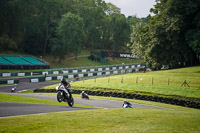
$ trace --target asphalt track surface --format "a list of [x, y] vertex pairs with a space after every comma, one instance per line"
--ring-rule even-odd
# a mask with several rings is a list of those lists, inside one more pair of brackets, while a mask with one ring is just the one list
[[[0, 103], [0, 117], [6, 117], [24, 115], [37, 114], [53, 112], [63, 112], [67, 111], [86, 110], [91, 109], [93, 108], [73, 107], [69, 107], [66, 102], [66, 106], [50, 105], [39, 104], [19, 103], [9, 103], [4, 102]], [[56, 96], [57, 95], [49, 95], [31, 94], [27, 94], [17, 93], [18, 92], [23, 90], [34, 89], [54, 84], [59, 82], [45, 82], [33, 83], [29, 83], [27, 79], [21, 79], [21, 82], [17, 85], [1, 86], [0, 87], [0, 93], [15, 95], [33, 98], [57, 101]], [[121, 108], [123, 103], [122, 101], [109, 100], [103, 99], [93, 99], [85, 100], [87, 99], [82, 99], [79, 97], [74, 97], [74, 100], [75, 104], [86, 105], [102, 108], [108, 109], [113, 108]], [[151, 108], [170, 109], [161, 107], [148, 105], [135, 103], [131, 103], [134, 109], [135, 108]], [[17, 89], [16, 93], [15, 93], [11, 93], [11, 88], [15, 86], [18, 88]]]
[[18, 116], [23, 115], [40, 114], [54, 112], [60, 112], [71, 111], [82, 110], [91, 109], [89, 108], [73, 107], [72, 108], [67, 106], [50, 105], [42, 104], [38, 104], [22, 103], [6, 103], [2, 102], [1, 104], [0, 102], [0, 117], [5, 117]]

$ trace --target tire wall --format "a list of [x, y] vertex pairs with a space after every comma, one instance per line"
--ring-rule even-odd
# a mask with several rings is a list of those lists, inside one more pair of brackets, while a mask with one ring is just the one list
[[[96, 96], [113, 97], [123, 98], [130, 99], [134, 99], [150, 101], [164, 103], [169, 104], [182, 106], [187, 107], [193, 108], [200, 109], [200, 103], [193, 102], [189, 101], [180, 100], [169, 98], [160, 97], [144, 95], [136, 94], [123, 93], [111, 92], [92, 91], [84, 90], [88, 95]], [[56, 89], [37, 89], [33, 91], [35, 92], [33, 93], [56, 93]], [[83, 91], [81, 90], [72, 90], [72, 94], [79, 94]]]

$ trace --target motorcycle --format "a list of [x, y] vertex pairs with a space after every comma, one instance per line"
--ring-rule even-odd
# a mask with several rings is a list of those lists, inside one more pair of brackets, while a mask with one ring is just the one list
[[74, 104], [74, 100], [71, 93], [70, 88], [71, 87], [69, 83], [68, 84], [66, 87], [62, 84], [60, 82], [59, 86], [56, 87], [57, 93], [57, 101], [60, 102], [67, 102], [70, 107], [72, 107]]
[[132, 106], [128, 104], [124, 104], [122, 108], [132, 108]]
[[131, 103], [126, 101], [125, 99], [124, 102], [122, 106], [122, 108], [132, 108], [132, 104]]
[[10, 92], [15, 93], [16, 89], [16, 87], [15, 87], [10, 90], [12, 91]]
[[82, 92], [81, 94], [81, 98], [84, 99], [89, 99], [89, 97], [86, 93]]

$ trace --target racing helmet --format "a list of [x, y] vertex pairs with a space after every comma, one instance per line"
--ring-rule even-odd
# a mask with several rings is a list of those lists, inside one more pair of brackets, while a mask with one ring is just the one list
[[61, 83], [65, 85], [69, 84], [68, 83], [65, 79], [64, 77], [62, 78], [61, 79]]
[[124, 100], [124, 103], [127, 103], [127, 100]]
[[66, 82], [65, 78], [63, 76], [61, 79], [61, 82]]

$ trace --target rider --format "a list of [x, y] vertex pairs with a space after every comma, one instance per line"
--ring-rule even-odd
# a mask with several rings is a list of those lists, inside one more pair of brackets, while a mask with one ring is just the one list
[[122, 106], [122, 108], [131, 108], [132, 106], [133, 105], [125, 100], [124, 101], [124, 102]]
[[69, 83], [69, 82], [66, 81], [64, 77], [61, 79], [61, 83], [65, 86], [64, 87], [70, 91], [71, 93], [71, 88], [70, 90], [71, 87]]
[[88, 95], [83, 91], [82, 90], [81, 94], [80, 94], [82, 98], [84, 98]]
[[15, 92], [16, 91], [16, 87], [12, 88], [11, 92]]

